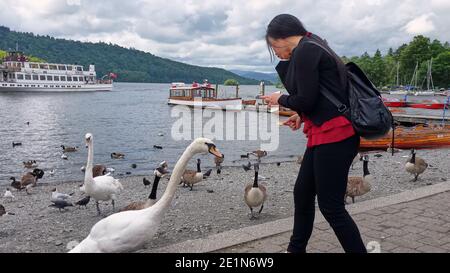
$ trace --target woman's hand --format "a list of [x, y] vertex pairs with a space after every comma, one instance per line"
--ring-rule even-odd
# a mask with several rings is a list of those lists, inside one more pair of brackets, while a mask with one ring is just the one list
[[275, 92], [270, 95], [266, 96], [260, 96], [260, 98], [264, 100], [268, 105], [270, 107], [274, 105], [278, 105], [278, 100], [281, 96], [282, 95], [281, 92], [277, 91], [279, 92]]
[[302, 122], [303, 122], [301, 118], [298, 114], [296, 114], [290, 117], [285, 121], [281, 124], [284, 125], [289, 126], [293, 131], [298, 130], [300, 127]]

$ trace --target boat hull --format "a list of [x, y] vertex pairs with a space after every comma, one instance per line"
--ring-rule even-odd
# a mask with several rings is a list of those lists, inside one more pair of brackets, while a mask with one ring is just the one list
[[241, 98], [237, 98], [235, 99], [213, 100], [191, 100], [169, 99], [167, 104], [172, 105], [182, 105], [192, 107], [198, 107], [211, 109], [234, 110], [242, 110], [242, 100]]
[[446, 108], [446, 104], [442, 103], [412, 103], [408, 105], [408, 106], [412, 108], [431, 109], [444, 109], [445, 106]]
[[81, 92], [104, 91], [111, 91], [114, 85], [110, 84], [98, 84], [78, 85], [74, 87], [73, 86], [59, 87], [48, 87], [16, 86], [12, 86], [9, 84], [0, 84], [0, 92]]

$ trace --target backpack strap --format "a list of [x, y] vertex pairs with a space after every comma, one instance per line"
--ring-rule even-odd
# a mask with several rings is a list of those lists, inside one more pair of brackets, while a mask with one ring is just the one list
[[[337, 107], [339, 112], [344, 115], [348, 118], [350, 118], [349, 107], [348, 107], [343, 103], [338, 100], [334, 94], [332, 94], [330, 90], [323, 85], [321, 83], [320, 87], [322, 87], [319, 89], [322, 94], [333, 104]], [[335, 56], [326, 47], [315, 41], [310, 40], [305, 42], [308, 43], [313, 44], [318, 46], [324, 50], [335, 60]], [[338, 63], [337, 66], [340, 74], [345, 72], [340, 69]]]

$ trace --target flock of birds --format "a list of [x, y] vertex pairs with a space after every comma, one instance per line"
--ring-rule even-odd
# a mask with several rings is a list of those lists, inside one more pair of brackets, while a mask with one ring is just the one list
[[[73, 243], [70, 252], [127, 252], [139, 249], [154, 236], [165, 214], [169, 209], [176, 190], [180, 184], [187, 186], [192, 190], [194, 185], [206, 179], [211, 175], [212, 169], [202, 172], [201, 167], [201, 160], [197, 158], [197, 170], [186, 169], [189, 160], [197, 154], [202, 153], [208, 153], [213, 155], [217, 174], [221, 173], [224, 156], [216, 147], [212, 141], [206, 138], [195, 139], [185, 150], [170, 173], [167, 162], [163, 161], [153, 170], [154, 178], [153, 184], [145, 177], [142, 181], [145, 187], [152, 185], [151, 192], [146, 201], [132, 202], [115, 213], [115, 201], [123, 190], [123, 186], [104, 165], [94, 165], [94, 154], [93, 135], [89, 133], [85, 135], [85, 140], [88, 151], [87, 163], [84, 169], [85, 175], [84, 182], [80, 187], [80, 191], [84, 193], [85, 197], [73, 203], [69, 201], [74, 193], [61, 193], [54, 187], [51, 192], [51, 206], [63, 211], [72, 206], [86, 207], [92, 198], [95, 202], [98, 215], [102, 215], [99, 205], [99, 201], [111, 201], [112, 208], [114, 213], [102, 219], [92, 227], [88, 236], [80, 242]], [[240, 156], [249, 159], [248, 163], [241, 166], [246, 172], [254, 168], [254, 176], [253, 181], [244, 187], [244, 200], [250, 211], [250, 219], [256, 219], [261, 213], [268, 195], [266, 187], [258, 182], [266, 178], [259, 175], [261, 159], [267, 155], [267, 151], [257, 150]], [[370, 157], [366, 154], [358, 154], [353, 163], [363, 160], [363, 176], [348, 177], [347, 189], [344, 202], [350, 196], [354, 202], [354, 198], [365, 194], [371, 190], [372, 179], [368, 167]], [[19, 191], [24, 190], [30, 195], [30, 188], [35, 186], [44, 174], [43, 170], [36, 168], [31, 172], [26, 172], [18, 182], [13, 176], [11, 186]], [[405, 166], [405, 170], [414, 175], [414, 182], [423, 171], [429, 166], [423, 159], [416, 156], [415, 150], [411, 150], [411, 155]], [[157, 190], [160, 179], [170, 174], [170, 179], [163, 195], [157, 201]], [[7, 201], [13, 201], [15, 197], [8, 187], [2, 197]], [[69, 147], [61, 146], [64, 152], [72, 152], [77, 151], [78, 147]], [[36, 167], [36, 161], [23, 162], [25, 167], [30, 168]], [[0, 216], [7, 214], [14, 215], [5, 211], [4, 205], [0, 205]], [[111, 158], [123, 158], [124, 154], [112, 153]], [[250, 156], [256, 157], [256, 163], [252, 164], [250, 160]], [[298, 156], [297, 163], [302, 164], [302, 157]], [[258, 216], [254, 214], [254, 209], [258, 209]]]

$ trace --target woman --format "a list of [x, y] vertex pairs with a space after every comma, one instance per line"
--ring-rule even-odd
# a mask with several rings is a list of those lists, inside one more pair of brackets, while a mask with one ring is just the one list
[[272, 58], [274, 54], [281, 60], [276, 68], [282, 82], [290, 95], [283, 95], [276, 93], [261, 97], [270, 105], [280, 105], [290, 108], [298, 113], [283, 123], [293, 130], [298, 130], [304, 122], [304, 132], [307, 138], [307, 147], [294, 189], [294, 197], [295, 209], [293, 233], [291, 237], [287, 252], [298, 253], [306, 253], [306, 247], [312, 232], [315, 213], [315, 196], [317, 195], [319, 209], [334, 231], [339, 241], [346, 252], [359, 253], [367, 252], [357, 227], [345, 208], [344, 199], [350, 165], [356, 155], [359, 144], [359, 137], [355, 132], [349, 120], [342, 115], [332, 103], [319, 92], [320, 86], [326, 86], [340, 101], [348, 103], [348, 97], [345, 86], [345, 81], [339, 73], [338, 66], [344, 65], [340, 59], [329, 55], [324, 49], [307, 41], [315, 41], [331, 50], [321, 38], [306, 31], [302, 24], [296, 17], [286, 14], [282, 14], [275, 17], [268, 26], [266, 34], [266, 40]]

